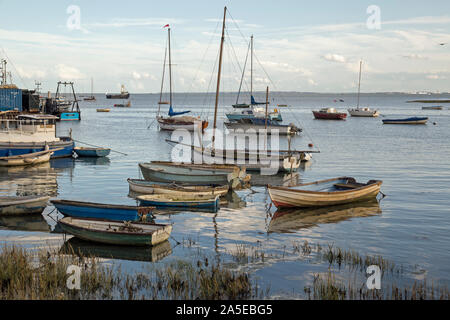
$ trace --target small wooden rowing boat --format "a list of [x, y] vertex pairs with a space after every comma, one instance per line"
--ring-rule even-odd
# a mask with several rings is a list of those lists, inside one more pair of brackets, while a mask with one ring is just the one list
[[145, 180], [158, 182], [184, 184], [197, 185], [227, 185], [234, 179], [238, 178], [243, 173], [238, 166], [214, 165], [179, 164], [170, 162], [152, 162], [138, 164], [145, 179]]
[[41, 197], [33, 196], [28, 197], [0, 197], [0, 216], [11, 216], [22, 215], [37, 214], [41, 214], [47, 206], [47, 203], [50, 198], [45, 196]]
[[432, 106], [428, 107], [422, 107], [422, 110], [443, 110], [443, 107], [441, 106]]
[[164, 194], [162, 195], [145, 195], [137, 197], [141, 205], [146, 206], [154, 206], [157, 208], [170, 208], [203, 209], [207, 209], [216, 212], [220, 209], [220, 197], [212, 195], [204, 196], [182, 195], [172, 195]]
[[62, 150], [62, 148], [59, 149], [49, 150], [21, 155], [5, 157], [0, 157], [0, 167], [26, 166], [40, 164], [44, 163], [49, 162], [51, 157], [54, 153], [56, 151]]
[[117, 222], [108, 220], [92, 219], [82, 219], [69, 217], [61, 220], [58, 223], [63, 231], [76, 237], [83, 240], [106, 244], [130, 246], [153, 246], [168, 240], [172, 231], [172, 225], [167, 225], [143, 223]]
[[293, 187], [284, 187], [268, 186], [270, 196], [273, 202], [278, 208], [291, 207], [319, 207], [336, 205], [364, 201], [376, 198], [382, 185], [382, 181], [372, 180], [365, 184], [359, 183], [353, 178], [345, 177], [330, 179], [303, 184]]
[[105, 219], [119, 221], [137, 221], [139, 218], [150, 214], [154, 208], [150, 207], [142, 207], [118, 205], [102, 204], [63, 200], [52, 200], [51, 202], [59, 212], [66, 216], [84, 218], [88, 218]]
[[108, 113], [112, 110], [110, 109], [97, 109], [97, 112], [100, 113]]
[[426, 124], [428, 120], [428, 118], [426, 117], [410, 117], [412, 118], [396, 119], [387, 119], [383, 120], [383, 124]]
[[156, 184], [147, 180], [127, 179], [130, 187], [130, 191], [142, 194], [166, 194], [170, 195], [195, 196], [208, 196], [212, 195], [225, 196], [229, 191], [229, 186], [227, 185], [215, 187], [205, 186], [196, 186], [168, 184]]
[[74, 150], [79, 157], [105, 157], [109, 155], [111, 151], [111, 149], [103, 148], [88, 148], [76, 147], [78, 148], [74, 148]]

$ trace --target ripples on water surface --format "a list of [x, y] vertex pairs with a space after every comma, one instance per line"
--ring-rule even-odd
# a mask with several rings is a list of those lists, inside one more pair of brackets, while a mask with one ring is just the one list
[[[226, 252], [235, 251], [238, 244], [261, 246], [268, 252], [280, 253], [291, 248], [294, 241], [305, 241], [326, 245], [332, 243], [339, 247], [355, 250], [362, 254], [379, 254], [398, 265], [405, 265], [413, 278], [417, 274], [449, 284], [450, 274], [449, 234], [450, 226], [450, 110], [421, 110], [422, 104], [408, 104], [404, 102], [422, 97], [397, 94], [374, 94], [362, 96], [363, 103], [378, 108], [384, 117], [425, 116], [431, 117], [427, 126], [382, 125], [381, 118], [350, 118], [346, 121], [327, 121], [313, 120], [312, 110], [326, 106], [334, 106], [343, 111], [356, 103], [351, 95], [285, 94], [279, 103], [286, 103], [294, 107], [281, 110], [286, 123], [299, 121], [307, 133], [293, 139], [293, 146], [303, 150], [311, 141], [322, 151], [300, 170], [300, 181], [305, 182], [340, 176], [351, 176], [363, 181], [378, 179], [385, 181], [381, 190], [388, 196], [380, 202], [328, 209], [278, 212], [270, 206], [270, 199], [264, 187], [253, 187], [252, 191], [240, 191], [233, 195], [230, 202], [217, 214], [189, 212], [159, 215], [157, 221], [163, 223], [174, 223], [173, 237], [177, 240], [189, 239], [196, 243], [193, 247], [179, 246], [173, 241], [149, 252], [137, 249], [131, 253], [118, 248], [114, 250], [71, 240], [71, 244], [101, 257], [114, 257], [116, 262], [131, 270], [139, 268], [141, 261], [167, 261], [180, 258], [189, 260], [200, 247], [206, 254], [226, 260]], [[96, 108], [110, 107], [114, 102], [99, 95], [96, 103], [82, 105], [82, 121], [78, 123], [60, 123], [58, 129], [60, 134], [66, 134], [72, 127], [74, 139], [128, 153], [128, 157], [113, 152], [108, 159], [83, 160], [61, 159], [39, 167], [0, 169], [0, 192], [4, 195], [22, 195], [45, 194], [62, 199], [134, 205], [135, 201], [129, 197], [127, 178], [139, 178], [138, 162], [154, 160], [170, 160], [171, 147], [163, 141], [171, 136], [158, 131], [154, 123], [157, 95], [134, 95], [131, 109], [112, 109], [110, 113], [97, 113]], [[312, 273], [326, 270], [326, 265], [316, 265], [297, 259], [273, 259], [250, 267], [263, 283], [269, 283], [273, 292], [302, 292], [305, 284], [312, 280]], [[54, 208], [48, 207], [43, 217], [0, 219], [0, 241], [30, 247], [47, 246], [64, 248], [61, 234], [50, 233], [56, 223], [48, 215]], [[203, 95], [174, 96], [177, 101], [186, 101], [180, 109], [189, 108], [196, 114], [208, 115], [212, 124], [212, 107], [200, 105], [211, 98]], [[233, 103], [234, 95], [225, 95], [222, 103], [229, 106]], [[261, 184], [274, 183], [274, 178], [262, 178]], [[333, 103], [335, 98], [343, 98], [347, 103]], [[223, 107], [220, 122], [224, 119]]]

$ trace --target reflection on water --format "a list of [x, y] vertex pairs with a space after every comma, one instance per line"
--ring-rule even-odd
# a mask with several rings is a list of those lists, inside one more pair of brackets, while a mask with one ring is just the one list
[[319, 224], [336, 223], [356, 217], [366, 217], [381, 214], [382, 211], [377, 200], [376, 201], [366, 202], [350, 204], [320, 208], [277, 210], [269, 223], [268, 232], [281, 233], [287, 233], [302, 229], [309, 228], [316, 226]]
[[169, 240], [154, 247], [139, 247], [117, 246], [107, 245], [88, 242], [74, 238], [69, 239], [71, 240], [66, 241], [60, 249], [60, 253], [67, 254], [74, 254], [86, 257], [94, 257], [108, 259], [112, 259], [133, 261], [154, 262], [158, 262], [172, 254], [172, 248]]
[[107, 157], [101, 157], [97, 158], [93, 157], [80, 157], [75, 160], [76, 163], [78, 163], [89, 166], [91, 165], [102, 166], [110, 166], [111, 162], [109, 158]]
[[262, 175], [258, 173], [253, 173], [252, 171], [251, 176], [251, 185], [256, 187], [261, 186], [265, 186], [269, 185], [290, 187], [298, 185], [300, 180], [300, 173], [296, 172], [291, 174], [282, 174], [272, 175], [266, 176], [268, 175]]
[[28, 216], [0, 217], [0, 229], [5, 229], [18, 231], [41, 232], [50, 232], [50, 227], [42, 215], [32, 215]]

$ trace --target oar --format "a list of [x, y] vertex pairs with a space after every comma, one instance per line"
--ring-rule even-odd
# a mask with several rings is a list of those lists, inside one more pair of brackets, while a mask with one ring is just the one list
[[[73, 141], [86, 145], [99, 148], [103, 148], [103, 147], [90, 144], [80, 141], [73, 139]], [[112, 152], [118, 153], [123, 155], [127, 156], [129, 155], [118, 151], [116, 151], [111, 149]]]

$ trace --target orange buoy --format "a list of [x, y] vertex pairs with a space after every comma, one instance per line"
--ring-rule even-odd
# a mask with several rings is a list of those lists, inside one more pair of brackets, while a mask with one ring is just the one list
[[314, 147], [314, 146], [311, 142], [309, 145], [310, 148]]

